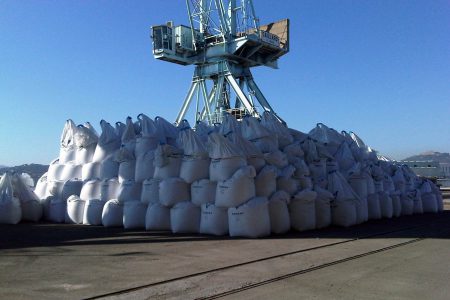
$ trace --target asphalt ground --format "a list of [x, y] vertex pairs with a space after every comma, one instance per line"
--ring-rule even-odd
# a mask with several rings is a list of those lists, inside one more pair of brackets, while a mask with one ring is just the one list
[[130, 231], [119, 228], [107, 228], [96, 226], [38, 223], [23, 223], [16, 225], [0, 225], [0, 299], [78, 299], [95, 298], [130, 299], [194, 299], [198, 298], [283, 299], [303, 298], [308, 299], [424, 299], [448, 299], [450, 292], [447, 282], [450, 278], [450, 208], [447, 204], [443, 213], [417, 215], [372, 221], [348, 228], [331, 227], [302, 233], [296, 232], [259, 239], [244, 239], [195, 235], [176, 235], [166, 232]]

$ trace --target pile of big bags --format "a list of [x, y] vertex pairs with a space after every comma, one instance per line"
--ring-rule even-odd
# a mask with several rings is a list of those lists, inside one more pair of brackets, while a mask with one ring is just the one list
[[64, 126], [59, 157], [50, 164], [48, 172], [41, 177], [34, 192], [42, 205], [44, 218], [52, 222], [125, 227], [129, 229], [161, 230], [176, 233], [195, 233], [251, 237], [259, 237], [284, 233], [290, 230], [304, 231], [333, 225], [347, 227], [370, 220], [439, 211], [443, 210], [442, 196], [438, 188], [430, 181], [417, 177], [408, 167], [379, 156], [354, 133], [339, 132], [322, 124], [318, 125], [307, 134], [287, 127], [269, 113], [264, 113], [260, 118], [246, 117], [238, 122], [232, 115], [226, 115], [222, 123], [211, 126], [201, 122], [192, 129], [186, 120], [176, 127], [161, 117], [152, 119], [141, 113], [135, 122], [129, 116], [125, 123], [117, 122], [114, 126], [102, 120], [100, 124], [102, 132], [99, 136], [89, 123], [77, 126], [69, 119]]

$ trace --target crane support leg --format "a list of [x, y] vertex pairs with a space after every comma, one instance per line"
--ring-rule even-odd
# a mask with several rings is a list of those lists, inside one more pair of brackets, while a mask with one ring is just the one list
[[247, 85], [254, 93], [257, 100], [260, 103], [264, 110], [269, 112], [275, 116], [278, 120], [284, 124], [285, 124], [284, 120], [281, 119], [274, 111], [262, 93], [259, 88], [251, 77], [247, 77], [246, 79]]
[[253, 106], [244, 93], [241, 89], [238, 83], [232, 74], [228, 74], [227, 76], [226, 74], [226, 79], [233, 89], [241, 102], [250, 115], [255, 116], [257, 116], [257, 113]]
[[179, 124], [180, 124], [182, 120], [183, 120], [191, 102], [196, 89], [197, 89], [198, 83], [197, 81], [193, 80], [193, 81], [186, 97], [180, 110], [175, 122], [177, 126]]

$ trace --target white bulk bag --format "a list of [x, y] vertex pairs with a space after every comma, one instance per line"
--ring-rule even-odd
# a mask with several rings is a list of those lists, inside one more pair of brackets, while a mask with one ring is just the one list
[[101, 177], [100, 175], [101, 163], [97, 162], [91, 162], [84, 165], [83, 164], [81, 178], [84, 181], [92, 180], [97, 179]]
[[200, 228], [200, 207], [195, 206], [192, 202], [188, 201], [184, 201], [176, 204], [171, 208], [170, 213], [170, 217], [171, 229], [173, 233], [198, 233]]
[[103, 208], [102, 215], [102, 222], [103, 226], [108, 227], [122, 227], [123, 225], [123, 204], [121, 203], [116, 199], [113, 199], [106, 202]]
[[374, 180], [375, 192], [380, 193], [380, 192], [384, 192], [383, 180], [382, 182], [382, 180], [378, 181], [379, 180]]
[[92, 162], [95, 152], [97, 144], [95, 143], [92, 144], [85, 147], [81, 147], [77, 148], [76, 153], [76, 157], [75, 162], [80, 165], [83, 165], [87, 163]]
[[136, 117], [139, 121], [141, 126], [141, 136], [137, 138], [136, 142], [136, 146], [135, 153], [137, 158], [141, 153], [145, 153], [150, 150], [155, 150], [160, 142], [164, 142], [165, 138], [164, 137], [157, 127], [154, 121], [144, 114], [140, 114]]
[[331, 225], [332, 221], [331, 207], [331, 203], [334, 197], [330, 192], [317, 186], [313, 189], [317, 192], [317, 196], [315, 201], [315, 205], [316, 211], [315, 210], [316, 226], [318, 229], [327, 227]]
[[22, 214], [20, 202], [17, 198], [13, 197], [8, 201], [1, 201], [0, 204], [0, 224], [15, 224], [19, 223], [22, 217]]
[[355, 194], [355, 197], [357, 197], [357, 201], [355, 203], [357, 219], [355, 223], [360, 224], [369, 220], [369, 216], [368, 201], [366, 196], [366, 198], [362, 198]]
[[248, 166], [253, 166], [257, 172], [260, 172], [262, 168], [266, 165], [266, 162], [263, 156], [259, 157], [260, 156], [249, 156], [246, 158]]
[[315, 161], [310, 163], [309, 166], [312, 180], [313, 178], [314, 183], [318, 184], [321, 182], [325, 181], [327, 176], [326, 168], [326, 164], [325, 160], [318, 160], [320, 161]]
[[421, 186], [420, 188], [420, 192], [423, 194], [425, 194], [433, 192], [432, 187], [429, 181], [425, 181]]
[[169, 178], [178, 177], [180, 172], [182, 151], [173, 146], [165, 144], [167, 145], [159, 145], [155, 151], [155, 158], [154, 163], [155, 169], [153, 177], [157, 179], [164, 179]]
[[234, 143], [241, 152], [246, 159], [247, 160], [247, 164], [252, 166], [255, 168], [256, 172], [260, 172], [261, 170], [266, 164], [263, 153], [251, 142], [245, 139], [240, 135], [236, 133], [229, 136], [230, 140]]
[[195, 125], [195, 130], [198, 135], [202, 140], [205, 143], [207, 143], [208, 139], [208, 133], [214, 130], [215, 129], [214, 127], [210, 127], [206, 122], [202, 121], [197, 121], [197, 122]]
[[51, 197], [48, 201], [48, 220], [55, 223], [64, 223], [67, 209], [67, 203], [66, 201], [61, 199], [62, 198]]
[[[75, 132], [77, 131], [77, 127], [73, 121], [69, 119], [65, 123], [63, 131], [61, 136], [60, 143], [59, 161], [62, 165], [70, 161], [74, 161], [76, 157], [76, 148], [74, 138]], [[57, 178], [51, 178], [54, 179], [59, 179]]]
[[191, 184], [191, 200], [195, 205], [200, 206], [204, 204], [213, 204], [215, 201], [216, 194], [217, 182], [211, 181], [207, 179], [202, 179], [197, 181], [196, 181]]
[[294, 158], [292, 157], [300, 158], [304, 157], [305, 154], [299, 142], [294, 142], [288, 145], [283, 148], [283, 152], [289, 157], [287, 158]]
[[135, 181], [138, 182], [142, 182], [153, 177], [155, 169], [154, 164], [154, 156], [155, 154], [153, 150], [147, 151], [149, 152], [144, 153], [137, 157], [136, 161], [135, 172]]
[[356, 196], [351, 188], [340, 173], [337, 171], [329, 174], [327, 178], [328, 190], [336, 196], [331, 203], [332, 215], [332, 222], [334, 225], [346, 227], [356, 224], [357, 220], [357, 209], [356, 205], [358, 200]]
[[308, 176], [308, 178], [311, 174], [309, 167], [303, 159], [296, 159], [294, 163], [292, 164], [295, 166], [296, 170], [294, 174], [295, 177], [299, 178], [303, 176]]
[[180, 174], [180, 178], [181, 178], [188, 183], [191, 183], [199, 179], [209, 178], [209, 161], [208, 152], [205, 145], [201, 139], [193, 129], [187, 128], [188, 129], [181, 130], [178, 137], [180, 145], [184, 152], [184, 155], [181, 164]]
[[282, 176], [277, 178], [277, 190], [282, 190], [286, 192], [290, 195], [293, 196], [299, 189], [300, 184], [298, 179], [292, 178], [294, 177], [288, 177]]
[[147, 208], [145, 220], [145, 230], [162, 230], [166, 231], [171, 230], [170, 219], [170, 208], [166, 207], [159, 203], [150, 203]]
[[368, 186], [366, 177], [362, 176], [351, 176], [348, 181], [349, 184], [357, 195], [362, 199], [366, 199], [368, 195]]
[[158, 203], [159, 201], [159, 185], [161, 180], [150, 178], [152, 179], [147, 179], [143, 182], [142, 187], [141, 198], [141, 202], [148, 204], [151, 203]]
[[119, 186], [120, 184], [117, 178], [113, 178], [106, 180], [102, 180], [100, 186], [100, 200], [101, 200], [106, 203], [108, 201], [112, 199], [117, 199]]
[[421, 214], [425, 211], [423, 211], [423, 206], [421, 194], [419, 189], [416, 189], [415, 191], [415, 195], [413, 199], [414, 200], [413, 213], [416, 214]]
[[423, 212], [426, 213], [434, 213], [438, 212], [437, 199], [435, 194], [431, 193], [426, 193], [421, 195], [423, 208]]
[[380, 204], [381, 214], [382, 218], [392, 218], [393, 216], [393, 205], [392, 198], [385, 192], [379, 192], [378, 195]]
[[159, 144], [159, 139], [155, 137], [141, 136], [136, 139], [136, 141], [135, 156], [138, 157], [150, 151], [154, 151], [157, 147]]
[[318, 153], [316, 145], [313, 140], [309, 137], [300, 143], [305, 154], [305, 160], [309, 165], [310, 163], [310, 168], [312, 162], [316, 162], [320, 160], [319, 153]]
[[179, 202], [188, 201], [190, 200], [190, 193], [189, 186], [183, 179], [179, 178], [168, 178], [160, 181], [159, 187], [159, 200], [161, 204], [171, 207], [172, 206]]
[[235, 157], [216, 159], [211, 159], [209, 170], [210, 181], [219, 181], [228, 179], [239, 169], [247, 165], [246, 159], [240, 156]]
[[253, 117], [247, 117], [242, 120], [241, 125], [242, 136], [246, 139], [250, 141], [255, 144], [255, 146], [259, 149], [264, 153], [274, 152], [279, 148], [277, 136], [265, 127], [261, 125], [258, 119]]
[[277, 182], [276, 177], [277, 179], [278, 170], [273, 166], [267, 165], [259, 172], [255, 178], [255, 182], [256, 196], [261, 197], [269, 197], [276, 191], [277, 187]]
[[101, 120], [100, 124], [102, 131], [97, 144], [93, 158], [92, 162], [101, 162], [110, 155], [113, 155], [119, 148], [121, 144], [120, 137], [116, 134], [115, 130], [107, 121]]
[[85, 205], [85, 201], [80, 199], [79, 196], [73, 195], [74, 196], [70, 196], [67, 200], [67, 212], [65, 216], [65, 223], [83, 224], [83, 218]]
[[219, 236], [228, 234], [228, 216], [227, 209], [215, 206], [214, 204], [205, 203], [201, 205], [201, 210], [200, 233], [204, 234], [208, 234], [215, 235]]
[[64, 166], [66, 166], [58, 161], [60, 160], [55, 160], [50, 163], [49, 168], [47, 174], [47, 180], [50, 181], [57, 180], [61, 180], [64, 170]]
[[129, 201], [124, 203], [123, 219], [124, 229], [141, 229], [145, 228], [145, 223], [147, 207], [147, 204], [140, 201]]
[[316, 127], [314, 128], [308, 133], [311, 138], [323, 144], [327, 145], [327, 150], [328, 148], [331, 154], [332, 154], [336, 153], [340, 144], [342, 140], [342, 136], [335, 130], [331, 128], [328, 127], [322, 123], [317, 123]]
[[393, 203], [393, 215], [394, 217], [398, 217], [401, 216], [402, 208], [401, 199], [399, 195], [395, 194], [391, 194], [391, 198]]
[[341, 171], [348, 170], [356, 163], [356, 161], [353, 155], [347, 142], [343, 141], [339, 147], [335, 155], [335, 159], [336, 159], [339, 165], [339, 167]]
[[287, 166], [288, 166], [289, 162], [287, 158], [287, 155], [282, 152], [278, 150], [275, 151], [270, 153], [268, 153], [264, 154], [264, 157], [267, 163], [281, 169]]
[[233, 115], [229, 114], [230, 113], [225, 113], [222, 118], [222, 122], [218, 127], [218, 132], [223, 135], [226, 136], [228, 135], [233, 134], [241, 135], [240, 124]]
[[118, 174], [119, 182], [121, 182], [129, 180], [133, 180], [135, 179], [136, 167], [136, 160], [131, 160], [127, 161], [120, 162]]
[[79, 196], [84, 182], [78, 179], [72, 179], [74, 180], [69, 180], [65, 182], [64, 182], [61, 193], [61, 199], [66, 200], [71, 196], [74, 195]]
[[295, 195], [291, 201], [289, 205], [289, 211], [290, 215], [291, 225], [295, 230], [302, 231], [311, 230], [316, 228], [316, 221], [315, 216], [316, 210], [315, 205], [315, 201], [317, 197], [317, 192], [310, 190], [302, 190]]
[[142, 190], [141, 184], [136, 182], [133, 180], [127, 180], [120, 183], [118, 189], [117, 193], [117, 197], [118, 201], [123, 202], [138, 200], [140, 200], [141, 196], [141, 188]]
[[338, 200], [334, 199], [331, 204], [332, 214], [332, 223], [337, 226], [349, 227], [357, 223], [357, 218], [356, 205], [354, 199], [344, 199]]
[[108, 155], [100, 164], [99, 178], [103, 180], [118, 177], [120, 163], [115, 161], [115, 153]]
[[28, 184], [26, 182], [27, 179], [21, 175], [17, 174], [13, 174], [12, 179], [13, 194], [18, 200], [19, 198], [22, 214], [21, 220], [24, 220], [36, 222], [42, 217], [42, 207], [39, 199]]
[[288, 128], [282, 123], [271, 113], [266, 111], [267, 112], [264, 112], [261, 118], [261, 124], [277, 136], [279, 147], [282, 148], [292, 143], [294, 140], [293, 136], [290, 133]]
[[228, 179], [240, 168], [246, 165], [246, 160], [239, 148], [229, 140], [214, 131], [208, 135], [209, 155], [211, 162], [209, 171], [210, 181], [219, 181]]
[[294, 177], [297, 178], [299, 181], [301, 190], [302, 189], [312, 189], [313, 187], [313, 183], [311, 178], [303, 175], [299, 177]]
[[438, 210], [439, 212], [444, 210], [444, 206], [442, 194], [439, 188], [439, 187], [434, 184], [431, 184], [432, 191], [435, 195], [437, 200], [437, 204]]
[[210, 159], [208, 157], [194, 156], [187, 156], [185, 155], [182, 160], [180, 170], [180, 177], [188, 183], [191, 183], [197, 180], [209, 178]]
[[[158, 133], [159, 131], [165, 139], [167, 143], [167, 144], [175, 146], [178, 135], [178, 129], [172, 124], [163, 118], [158, 116], [156, 117], [155, 118], [155, 124], [158, 129]], [[160, 141], [163, 142], [165, 141]]]
[[294, 141], [297, 142], [301, 143], [302, 142], [309, 137], [308, 134], [302, 132], [291, 128], [288, 128], [288, 129], [290, 133], [294, 138]]
[[339, 171], [339, 167], [337, 162], [333, 160], [328, 159], [326, 163], [326, 165], [327, 173], [335, 171]]
[[99, 180], [91, 180], [84, 183], [80, 193], [80, 197], [81, 199], [86, 201], [92, 199], [100, 199], [101, 187], [101, 181]]
[[56, 180], [51, 180], [53, 181], [49, 181], [47, 185], [47, 195], [51, 195], [60, 198], [62, 197], [62, 192], [65, 182], [66, 181]]
[[384, 190], [390, 194], [394, 193], [395, 192], [395, 188], [394, 183], [392, 180], [391, 176], [390, 176], [386, 174], [385, 175], [383, 180], [383, 184]]
[[135, 153], [136, 157], [148, 151], [156, 149], [157, 146], [161, 140], [161, 135], [153, 120], [147, 116], [143, 114], [139, 114], [137, 118], [140, 123], [141, 130], [140, 135], [136, 140], [136, 146]]
[[288, 206], [290, 199], [290, 195], [283, 191], [278, 191], [273, 194], [269, 201], [269, 208], [270, 222], [271, 232], [276, 234], [280, 234], [285, 233], [289, 231], [291, 226], [290, 217], [289, 213]]
[[136, 141], [136, 129], [131, 117], [127, 117], [126, 121], [126, 125], [124, 130], [121, 136], [121, 148], [125, 149], [134, 157]]
[[126, 127], [127, 126], [123, 123], [119, 121], [115, 123], [115, 127], [114, 131], [117, 136], [118, 136], [120, 140], [122, 136], [125, 131]]
[[392, 179], [394, 182], [396, 190], [398, 190], [402, 192], [403, 194], [406, 190], [406, 183], [403, 172], [401, 168], [398, 168], [395, 172], [393, 177], [392, 178]]
[[45, 198], [47, 195], [47, 172], [40, 177], [36, 184], [34, 191], [38, 198], [41, 199]]
[[74, 179], [78, 179], [82, 177], [82, 165], [77, 164], [74, 162], [70, 162], [65, 164], [62, 174], [60, 179], [65, 181], [67, 180]]
[[82, 165], [91, 162], [93, 158], [98, 140], [97, 134], [94, 128], [88, 122], [84, 125], [79, 125], [74, 135], [74, 141], [77, 149], [76, 152], [76, 163]]
[[238, 170], [230, 179], [218, 182], [216, 191], [215, 204], [220, 207], [234, 207], [240, 205], [255, 196], [255, 183], [254, 185], [255, 169], [251, 166], [246, 166]]
[[13, 192], [13, 186], [11, 181], [11, 177], [8, 173], [4, 173], [0, 180], [0, 224], [15, 224], [19, 223], [22, 217], [22, 213], [19, 199], [15, 198]]
[[270, 224], [270, 217], [267, 198], [261, 197], [256, 197], [237, 207], [232, 207], [228, 209], [228, 213], [229, 233], [231, 237], [238, 236], [256, 238], [270, 235], [271, 231]]
[[55, 198], [55, 196], [50, 196], [52, 195], [45, 197], [47, 198], [40, 199], [40, 202], [43, 209], [43, 219], [45, 220], [49, 220], [49, 204], [51, 199]]
[[99, 199], [90, 199], [85, 202], [85, 205], [83, 217], [83, 224], [88, 225], [102, 225], [102, 215], [104, 207], [106, 202]]
[[379, 197], [378, 193], [371, 193], [373, 194], [369, 194], [367, 198], [368, 208], [368, 216], [370, 220], [376, 219], [380, 219], [382, 217], [381, 213], [381, 209]]
[[[245, 139], [250, 140], [254, 140], [265, 137], [271, 136], [273, 135], [270, 130], [269, 130], [261, 124], [257, 118], [251, 117], [247, 117], [242, 120], [241, 129], [242, 135]], [[277, 147], [275, 148], [278, 148], [278, 144]]]
[[[401, 197], [401, 207], [402, 207], [401, 211], [401, 215], [411, 215], [413, 214], [414, 202], [412, 195], [409, 193], [407, 194], [402, 194]], [[425, 210], [425, 205], [424, 206], [424, 212]], [[423, 200], [423, 204], [425, 204], [425, 203]]]
[[43, 209], [41, 203], [39, 199], [30, 199], [26, 200], [20, 201], [21, 211], [22, 209], [22, 215], [21, 219], [23, 220], [35, 222], [39, 221], [42, 217], [43, 213]]

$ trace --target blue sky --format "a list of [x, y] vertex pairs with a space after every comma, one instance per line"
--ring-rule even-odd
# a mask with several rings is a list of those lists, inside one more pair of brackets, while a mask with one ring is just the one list
[[[354, 130], [371, 146], [386, 155], [397, 159], [428, 150], [450, 152], [450, 2], [446, 0], [423, 1], [391, 0], [376, 1], [320, 0], [305, 1], [291, 0], [280, 1], [254, 0], [256, 11], [262, 24], [288, 17], [291, 21], [291, 51], [279, 61], [280, 69], [258, 68], [253, 71], [256, 81], [277, 112], [294, 128], [307, 132], [320, 121], [335, 129]], [[175, 24], [189, 24], [183, 0], [121, 1], [92, 1], [0, 0], [0, 164], [47, 163], [57, 156], [61, 131], [65, 120], [71, 118], [78, 123], [86, 121], [97, 124], [102, 118], [114, 122], [143, 112], [153, 117], [159, 115], [173, 121], [189, 86], [193, 69], [152, 59], [149, 27], [172, 19]]]

